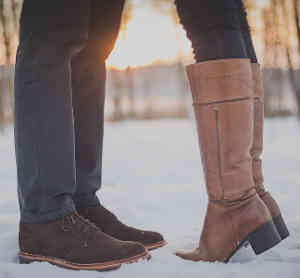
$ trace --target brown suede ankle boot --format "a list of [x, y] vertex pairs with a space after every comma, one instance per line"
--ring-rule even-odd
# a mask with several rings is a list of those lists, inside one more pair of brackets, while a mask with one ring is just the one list
[[282, 217], [281, 212], [277, 203], [272, 197], [270, 193], [266, 191], [264, 185], [264, 181], [262, 167], [262, 162], [261, 157], [263, 149], [263, 134], [264, 112], [264, 93], [262, 77], [261, 69], [259, 64], [251, 63], [254, 83], [254, 134], [253, 143], [250, 151], [253, 161], [253, 174], [256, 190], [260, 197], [268, 208], [271, 214], [274, 223], [282, 239], [289, 237], [289, 232], [285, 223]]
[[46, 262], [66, 268], [77, 270], [96, 270], [101, 271], [119, 268], [121, 264], [134, 262], [142, 258], [147, 258], [149, 255], [146, 249], [141, 244], [132, 242], [124, 242], [113, 238], [105, 234], [98, 228], [87, 220], [83, 218], [76, 213], [74, 213], [56, 221], [43, 224], [28, 224], [20, 223], [20, 235], [19, 237], [20, 251], [19, 255], [20, 263], [42, 262]]
[[139, 230], [128, 226], [119, 221], [119, 219], [112, 213], [101, 205], [94, 207], [82, 208], [78, 208], [78, 213], [96, 225], [105, 233], [117, 239], [124, 241], [132, 241], [137, 242], [144, 245], [145, 249], [151, 250], [162, 247], [167, 244], [166, 243], [162, 235], [156, 232]]
[[204, 169], [209, 201], [204, 224], [198, 248], [190, 252], [179, 252], [175, 254], [184, 259], [195, 261], [216, 261], [227, 262], [245, 244], [250, 243], [256, 254], [264, 252], [280, 242], [281, 240], [268, 209], [257, 194], [254, 185], [252, 169], [252, 160], [250, 154], [250, 148], [253, 138], [253, 113], [252, 86], [253, 82], [250, 61], [246, 59], [229, 59], [227, 60], [218, 60], [200, 63], [188, 67], [188, 74], [192, 91], [202, 160]]

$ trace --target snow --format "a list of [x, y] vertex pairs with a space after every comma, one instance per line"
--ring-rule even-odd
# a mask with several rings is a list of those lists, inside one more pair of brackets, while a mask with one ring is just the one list
[[182, 260], [173, 255], [175, 250], [193, 248], [198, 242], [207, 202], [194, 122], [189, 120], [173, 120], [112, 123], [106, 124], [105, 139], [103, 188], [99, 195], [103, 203], [120, 217], [124, 222], [141, 228], [152, 229], [162, 232], [169, 243], [166, 247], [152, 252], [152, 260], [129, 265], [123, 265], [120, 270], [104, 273], [66, 270], [44, 263], [36, 263], [29, 265], [19, 265], [17, 257], [18, 247], [18, 208], [16, 192], [16, 174], [14, 157], [12, 128], [8, 128], [4, 135], [0, 136], [0, 254], [0, 278], [30, 277], [57, 278], [63, 277], [108, 278], [154, 277], [175, 278], [180, 277], [240, 278], [265, 277], [280, 278], [300, 277], [300, 224], [299, 205], [300, 187], [299, 174], [300, 156], [299, 147], [300, 125], [295, 118], [266, 120], [265, 129], [265, 147], [264, 158], [266, 184], [271, 185], [272, 193], [279, 203], [290, 230], [292, 236], [261, 256], [255, 256], [251, 248], [245, 248], [235, 255], [229, 264], [217, 263], [195, 263]]

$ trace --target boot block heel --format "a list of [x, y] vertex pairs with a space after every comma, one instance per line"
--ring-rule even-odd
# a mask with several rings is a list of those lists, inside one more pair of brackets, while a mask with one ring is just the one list
[[276, 245], [281, 242], [281, 238], [273, 222], [274, 221], [268, 221], [256, 229], [256, 230], [249, 234], [248, 239], [249, 237], [249, 242], [254, 251], [256, 255], [258, 255], [270, 249]]
[[288, 230], [287, 226], [284, 220], [283, 219], [282, 215], [278, 215], [280, 216], [274, 218], [273, 221], [280, 236], [282, 240], [286, 239], [290, 234]]

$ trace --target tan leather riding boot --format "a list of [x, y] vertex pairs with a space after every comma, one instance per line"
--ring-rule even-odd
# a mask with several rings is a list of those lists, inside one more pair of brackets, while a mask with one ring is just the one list
[[175, 254], [184, 259], [195, 261], [215, 261], [228, 262], [238, 249], [249, 243], [257, 254], [264, 252], [280, 242], [281, 240], [268, 209], [256, 192], [253, 177], [250, 150], [253, 138], [253, 82], [250, 61], [246, 59], [230, 59], [205, 62], [189, 66], [187, 70], [193, 96], [195, 113], [198, 131], [202, 162], [204, 170], [209, 201], [199, 245], [196, 250], [189, 252], [179, 252]]
[[253, 174], [256, 190], [260, 197], [268, 208], [271, 214], [274, 223], [282, 239], [284, 239], [289, 236], [289, 232], [285, 223], [282, 217], [281, 212], [278, 205], [269, 192], [267, 192], [264, 186], [264, 181], [262, 167], [262, 162], [261, 157], [263, 149], [263, 134], [264, 112], [264, 92], [262, 79], [262, 75], [260, 65], [256, 63], [251, 64], [252, 69], [254, 84], [254, 130], [254, 134], [253, 143], [250, 151], [253, 161]]

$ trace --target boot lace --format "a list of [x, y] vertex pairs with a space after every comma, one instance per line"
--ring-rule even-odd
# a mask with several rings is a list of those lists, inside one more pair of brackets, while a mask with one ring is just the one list
[[68, 232], [72, 230], [77, 229], [78, 231], [79, 232], [83, 234], [84, 244], [83, 242], [84, 247], [88, 247], [88, 242], [92, 239], [96, 231], [102, 231], [97, 226], [88, 220], [76, 213], [69, 215], [63, 217], [62, 222], [62, 226], [61, 226], [63, 231]]

